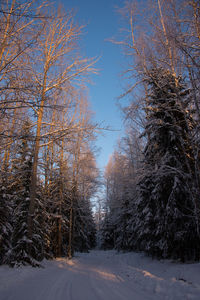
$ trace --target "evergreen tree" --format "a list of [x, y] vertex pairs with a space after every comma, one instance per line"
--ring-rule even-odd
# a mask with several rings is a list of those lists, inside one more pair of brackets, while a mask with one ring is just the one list
[[75, 251], [86, 252], [95, 247], [96, 243], [96, 230], [94, 220], [92, 215], [92, 211], [88, 200], [80, 197], [77, 202], [74, 208], [75, 212], [74, 237], [74, 247]]
[[104, 250], [111, 249], [115, 248], [114, 247], [114, 235], [115, 227], [112, 221], [111, 214], [111, 213], [106, 212], [106, 213], [102, 222], [102, 224], [100, 224], [100, 230], [99, 228], [100, 234], [100, 248]]
[[12, 190], [13, 212], [12, 222], [13, 224], [12, 247], [7, 258], [7, 262], [12, 266], [18, 266], [22, 264], [30, 264], [34, 266], [39, 264], [37, 261], [43, 258], [42, 251], [43, 253], [43, 242], [41, 224], [40, 220], [41, 210], [40, 208], [41, 204], [38, 197], [37, 198], [36, 211], [34, 221], [34, 228], [35, 230], [32, 241], [28, 238], [27, 225], [28, 212], [30, 199], [30, 187], [32, 164], [32, 145], [30, 141], [31, 139], [30, 122], [26, 121], [21, 131], [20, 138], [21, 136], [17, 149], [16, 157], [13, 161], [12, 174], [13, 178], [11, 186]]
[[138, 184], [139, 197], [137, 207], [137, 214], [135, 231], [137, 248], [145, 251], [153, 256], [162, 257], [170, 257], [183, 260], [199, 259], [200, 251], [199, 222], [199, 215], [197, 210], [194, 189], [194, 183], [195, 161], [192, 148], [191, 131], [193, 127], [193, 121], [189, 113], [188, 102], [190, 91], [185, 88], [183, 81], [180, 77], [176, 78], [168, 71], [161, 68], [154, 68], [149, 73], [146, 79], [149, 86], [149, 91], [146, 108], [147, 120], [146, 126], [144, 134], [147, 138], [147, 142], [144, 154], [145, 156], [144, 175]]
[[12, 209], [12, 205], [11, 205], [9, 189], [6, 181], [4, 176], [3, 178], [3, 173], [1, 174], [0, 191], [0, 264], [6, 263], [6, 258], [7, 254], [10, 250], [11, 246], [11, 242], [10, 238], [12, 230], [11, 217]]
[[131, 233], [129, 228], [129, 224], [131, 216], [132, 213], [133, 215], [131, 199], [129, 193], [128, 188], [124, 183], [123, 190], [123, 194], [120, 205], [120, 209], [118, 211], [118, 215], [116, 219], [115, 242], [115, 248], [119, 250], [130, 250], [130, 245], [129, 245]]

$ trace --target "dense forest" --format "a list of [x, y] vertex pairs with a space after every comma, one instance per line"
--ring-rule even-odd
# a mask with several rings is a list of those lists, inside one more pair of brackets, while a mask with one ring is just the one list
[[95, 227], [90, 199], [97, 189], [99, 173], [96, 165], [94, 149], [95, 132], [97, 125], [93, 123], [87, 100], [87, 91], [84, 83], [89, 73], [93, 71], [94, 60], [82, 57], [79, 45], [82, 27], [75, 23], [73, 13], [60, 7], [56, 9], [54, 5], [45, 1], [6, 1], [1, 1], [0, 16], [0, 116], [1, 120], [0, 157], [1, 164], [0, 179], [0, 263], [6, 263], [12, 266], [23, 264], [39, 265], [41, 259], [65, 255], [72, 257], [75, 250], [86, 251], [95, 245]]
[[115, 248], [119, 250], [142, 251], [153, 257], [177, 259], [183, 261], [200, 260], [200, 114], [200, 5], [198, 1], [178, 1], [174, 0], [158, 1], [145, 1], [146, 7], [139, 1], [130, 1], [121, 11], [124, 22], [124, 27], [122, 39], [114, 42], [123, 46], [123, 50], [129, 62], [128, 68], [124, 70], [128, 81], [122, 97], [129, 97], [130, 101], [128, 106], [122, 106], [126, 130], [126, 134], [120, 141], [107, 165], [105, 173], [106, 196], [104, 203], [104, 216], [100, 228], [100, 244], [103, 249]]
[[[126, 134], [119, 142], [105, 169], [104, 180], [105, 191], [98, 217], [98, 227], [95, 223], [91, 201], [101, 184], [95, 157], [95, 136], [102, 128], [93, 122], [87, 98], [87, 78], [94, 70], [95, 60], [82, 57], [80, 46], [82, 27], [75, 22], [73, 11], [67, 11], [48, 2], [20, 0], [1, 0], [0, 5], [0, 203], [0, 263], [12, 266], [26, 265], [39, 266], [42, 260], [63, 256], [72, 257], [75, 251], [87, 251], [96, 246], [96, 238], [101, 249], [114, 249], [126, 251], [143, 251], [152, 257], [177, 259], [183, 261], [200, 260], [200, 55], [200, 3], [195, 0], [144, 1], [128, 1], [120, 11], [123, 29], [120, 37], [113, 41], [121, 47], [129, 64], [124, 71], [124, 91], [121, 96], [121, 108], [123, 115]], [[129, 106], [123, 106], [123, 97], [129, 98]]]

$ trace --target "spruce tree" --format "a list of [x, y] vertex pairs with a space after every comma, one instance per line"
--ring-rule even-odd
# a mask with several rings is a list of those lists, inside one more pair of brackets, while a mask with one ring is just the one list
[[113, 223], [112, 217], [112, 213], [109, 213], [108, 210], [105, 214], [104, 218], [101, 224], [100, 225], [100, 230], [99, 228], [100, 236], [100, 248], [104, 250], [111, 249], [113, 249], [115, 244], [115, 240], [114, 236], [115, 230], [115, 226]]
[[79, 196], [77, 203], [75, 204], [74, 211], [75, 214], [74, 219], [74, 247], [75, 251], [86, 252], [95, 247], [96, 243], [96, 230], [94, 220], [92, 214], [91, 205], [88, 199], [84, 199], [84, 198]]
[[199, 259], [200, 252], [199, 223], [199, 217], [194, 196], [194, 183], [195, 161], [193, 153], [191, 135], [193, 127], [193, 121], [189, 111], [189, 102], [190, 92], [185, 86], [181, 77], [176, 78], [167, 70], [160, 68], [153, 68], [148, 74], [146, 78], [149, 87], [146, 110], [146, 126], [144, 134], [147, 138], [147, 142], [144, 154], [145, 159], [144, 164], [144, 175], [138, 184], [138, 190], [139, 196], [137, 206], [137, 214], [135, 230], [136, 242], [137, 248], [145, 251], [153, 256], [162, 257], [169, 257], [182, 260]]
[[36, 213], [34, 220], [34, 228], [35, 230], [32, 241], [28, 238], [27, 225], [28, 212], [30, 199], [30, 187], [32, 163], [33, 150], [31, 140], [30, 122], [26, 121], [19, 136], [21, 138], [18, 142], [17, 150], [15, 159], [13, 159], [12, 174], [12, 197], [13, 207], [12, 222], [13, 226], [12, 241], [12, 247], [7, 259], [7, 263], [8, 263], [12, 266], [17, 266], [29, 264], [35, 266], [39, 265], [37, 261], [43, 258], [42, 251], [43, 253], [43, 241], [41, 225], [41, 217], [40, 219], [41, 211], [39, 197], [37, 197]]
[[11, 240], [10, 238], [12, 230], [12, 223], [11, 219], [12, 209], [12, 204], [10, 200], [11, 197], [9, 191], [8, 182], [6, 181], [5, 174], [3, 173], [1, 174], [0, 183], [0, 264], [6, 263], [8, 253], [9, 253], [11, 246]]
[[131, 213], [133, 213], [133, 212], [131, 208], [133, 205], [130, 200], [131, 200], [129, 193], [128, 186], [124, 184], [123, 189], [123, 195], [121, 201], [121, 203], [119, 203], [120, 209], [119, 207], [117, 218], [116, 216], [115, 227], [116, 227], [115, 232], [115, 248], [118, 250], [130, 250], [130, 243], [129, 245], [131, 233], [129, 229], [129, 225], [131, 217]]

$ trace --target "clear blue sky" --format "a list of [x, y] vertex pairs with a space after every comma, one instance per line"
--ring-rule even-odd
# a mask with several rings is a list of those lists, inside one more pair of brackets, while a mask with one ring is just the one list
[[119, 22], [119, 16], [116, 11], [116, 7], [121, 7], [125, 4], [123, 0], [61, 0], [66, 9], [70, 8], [74, 8], [76, 12], [76, 18], [80, 25], [86, 25], [82, 39], [83, 52], [89, 57], [101, 56], [100, 60], [96, 63], [96, 68], [100, 70], [98, 75], [92, 75], [91, 78], [93, 82], [93, 85], [89, 85], [89, 101], [91, 105], [91, 109], [95, 112], [94, 120], [99, 123], [108, 126], [117, 131], [107, 132], [109, 131], [104, 132], [104, 136], [99, 137], [96, 143], [97, 147], [102, 148], [97, 160], [98, 167], [102, 169], [107, 164], [109, 157], [112, 153], [115, 145], [118, 139], [122, 134], [122, 130], [123, 126], [120, 112], [116, 105], [116, 99], [122, 92], [122, 86], [120, 76], [121, 71], [122, 73], [123, 57], [120, 47], [106, 40], [116, 36], [120, 27]]

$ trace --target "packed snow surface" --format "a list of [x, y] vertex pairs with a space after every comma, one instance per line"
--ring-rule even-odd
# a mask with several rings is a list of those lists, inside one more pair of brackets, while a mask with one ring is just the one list
[[24, 267], [13, 269], [6, 266], [0, 267], [0, 299], [3, 300], [118, 300], [169, 299], [171, 300], [200, 299], [200, 263], [183, 264], [171, 261], [162, 261], [153, 260], [140, 253], [118, 253], [114, 251], [91, 251], [89, 254], [83, 254], [77, 253], [75, 257], [71, 260], [64, 258], [57, 259], [53, 261], [47, 261], [43, 262], [44, 268], [38, 268]]

